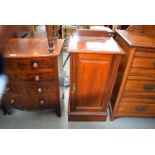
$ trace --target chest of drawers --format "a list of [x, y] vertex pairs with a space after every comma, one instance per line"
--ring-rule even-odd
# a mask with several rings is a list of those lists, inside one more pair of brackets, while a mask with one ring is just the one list
[[155, 117], [155, 38], [150, 36], [145, 35], [140, 33], [136, 33], [125, 30], [118, 30], [116, 36], [116, 40], [120, 45], [126, 53], [120, 66], [119, 72], [116, 83], [111, 100], [110, 113], [111, 111], [111, 120], [112, 120], [117, 117], [125, 116], [140, 117]]
[[63, 78], [62, 73], [63, 61], [62, 52], [63, 40], [58, 40], [55, 49], [52, 54], [49, 52], [47, 39], [43, 38], [41, 39], [31, 38], [21, 39], [18, 38], [14, 39], [10, 39], [6, 47], [5, 55], [6, 61], [6, 67], [5, 69], [9, 79], [9, 82], [2, 100], [2, 103], [7, 112], [10, 113], [12, 108], [16, 108], [22, 110], [31, 111], [35, 111], [53, 109], [59, 117], [61, 114], [61, 102], [63, 95], [63, 91], [62, 80]]
[[109, 101], [117, 73], [121, 58], [124, 53], [122, 50], [109, 34], [102, 31], [80, 30], [76, 32], [70, 40], [69, 48], [70, 56], [70, 95], [69, 104], [68, 117], [69, 121], [105, 121], [107, 117], [107, 110]]

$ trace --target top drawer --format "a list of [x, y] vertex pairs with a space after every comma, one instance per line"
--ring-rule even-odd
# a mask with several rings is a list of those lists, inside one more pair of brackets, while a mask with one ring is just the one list
[[133, 59], [132, 66], [130, 67], [144, 68], [146, 68], [155, 69], [155, 58], [146, 58], [136, 57]]
[[155, 58], [155, 51], [150, 52], [152, 51], [136, 51], [135, 54], [136, 57], [144, 57], [151, 58]]
[[135, 57], [133, 59], [132, 66], [131, 67], [145, 68], [149, 68], [153, 69], [151, 68], [155, 69], [155, 52], [146, 52], [136, 51], [135, 53]]
[[135, 54], [135, 58], [134, 56], [133, 61], [131, 65], [130, 72], [129, 74], [131, 75], [134, 74], [132, 75], [137, 74], [153, 74], [154, 76], [155, 72], [155, 53], [153, 52], [144, 52], [136, 51]]
[[47, 57], [45, 58], [22, 58], [18, 59], [20, 58], [16, 58], [10, 59], [11, 58], [6, 59], [6, 66], [7, 70], [13, 71], [18, 70], [22, 71], [27, 70], [31, 70], [46, 69], [53, 68], [56, 63], [55, 61], [57, 60], [53, 58], [55, 57]]

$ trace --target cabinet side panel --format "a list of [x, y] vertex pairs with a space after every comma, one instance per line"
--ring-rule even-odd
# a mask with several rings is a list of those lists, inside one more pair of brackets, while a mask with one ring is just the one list
[[112, 111], [116, 105], [116, 101], [117, 101], [119, 95], [121, 95], [121, 91], [119, 90], [123, 89], [123, 78], [125, 83], [125, 76], [126, 72], [125, 72], [127, 69], [127, 67], [130, 55], [131, 48], [127, 45], [119, 35], [116, 35], [116, 40], [117, 42], [120, 46], [125, 52], [125, 54], [122, 58], [122, 60], [120, 64], [116, 80], [114, 88], [112, 94], [111, 101], [111, 105]]

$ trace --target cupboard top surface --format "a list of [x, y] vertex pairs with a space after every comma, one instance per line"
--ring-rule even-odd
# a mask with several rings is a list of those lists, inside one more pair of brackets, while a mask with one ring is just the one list
[[109, 54], [124, 54], [124, 52], [119, 46], [116, 41], [115, 41], [111, 35], [108, 35], [102, 31], [98, 31], [90, 33], [87, 30], [86, 32], [85, 30], [84, 35], [79, 34], [78, 33], [74, 35], [70, 38], [69, 45], [69, 52], [80, 53], [92, 53]]
[[129, 46], [134, 47], [146, 47], [155, 48], [155, 38], [153, 37], [147, 36], [140, 33], [136, 33], [124, 30], [116, 30], [117, 34], [123, 38], [123, 39]]
[[52, 56], [56, 56], [60, 54], [64, 39], [58, 39], [57, 42], [55, 49], [53, 52], [54, 53], [50, 53], [48, 49], [49, 48], [47, 39], [45, 38], [21, 38], [23, 39], [15, 38], [11, 38], [8, 42], [5, 49], [4, 54], [5, 57], [8, 58], [17, 58], [36, 57]]

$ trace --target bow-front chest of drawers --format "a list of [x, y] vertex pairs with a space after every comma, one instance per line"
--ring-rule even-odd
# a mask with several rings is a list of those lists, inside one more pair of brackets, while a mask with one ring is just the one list
[[111, 99], [111, 105], [110, 109], [111, 113], [111, 118], [112, 120], [117, 117], [125, 116], [144, 117], [155, 117], [155, 38], [140, 33], [135, 33], [130, 31], [124, 30], [118, 30], [116, 36], [116, 40], [126, 53], [120, 66], [119, 72], [114, 89], [112, 98]]
[[63, 95], [63, 90], [61, 84], [63, 78], [62, 73], [62, 69], [63, 61], [62, 52], [63, 40], [58, 40], [55, 49], [52, 54], [49, 52], [47, 39], [37, 39], [31, 38], [21, 39], [18, 38], [14, 39], [10, 39], [7, 45], [5, 53], [6, 63], [6, 74], [8, 75], [9, 81], [2, 102], [2, 104], [7, 111], [10, 112], [12, 108], [16, 108], [21, 110], [32, 111], [44, 110], [51, 109], [55, 110], [59, 117], [61, 113], [61, 102]]

